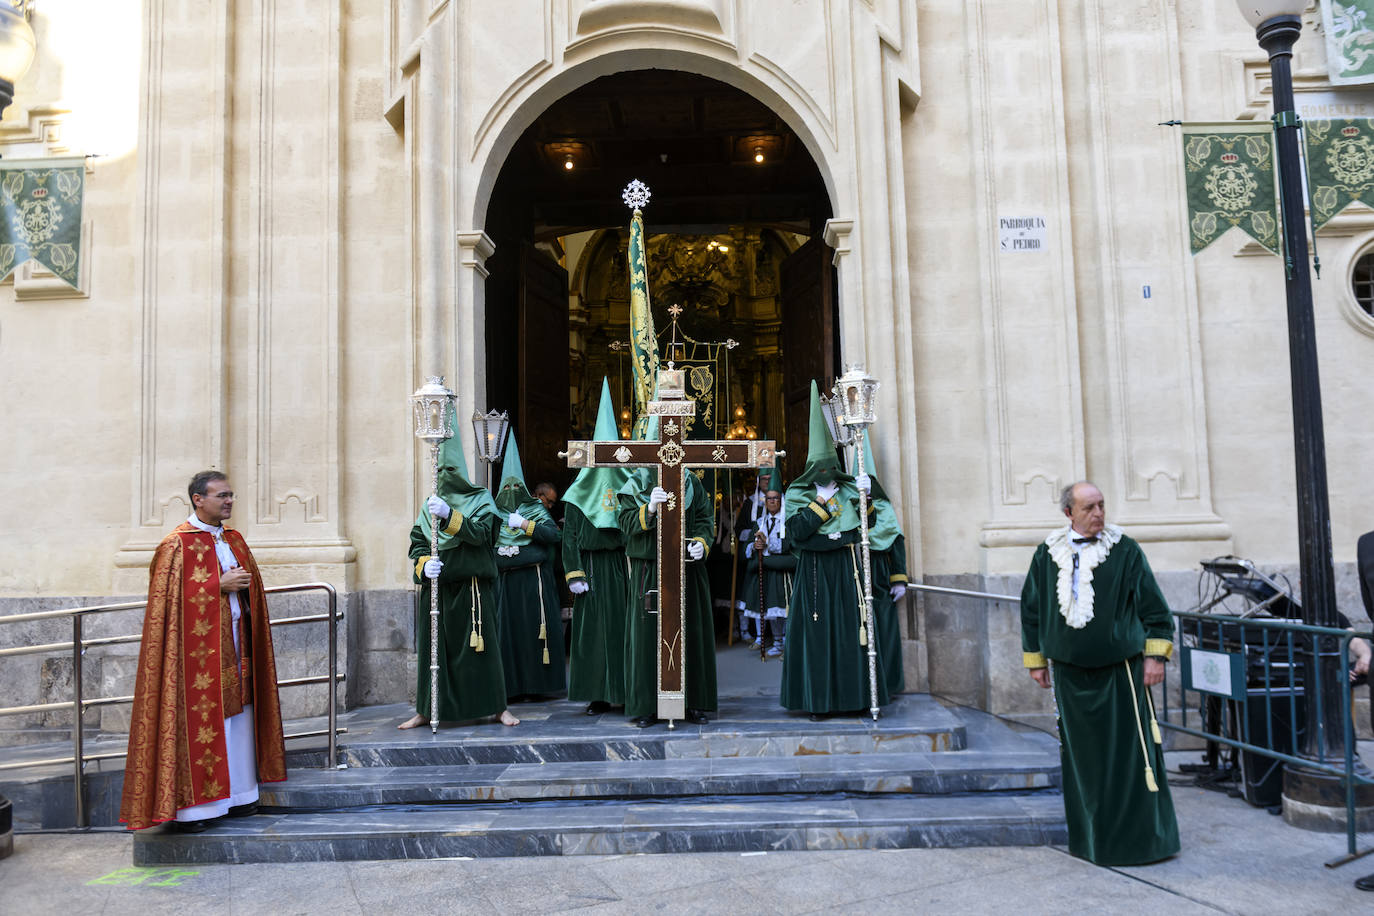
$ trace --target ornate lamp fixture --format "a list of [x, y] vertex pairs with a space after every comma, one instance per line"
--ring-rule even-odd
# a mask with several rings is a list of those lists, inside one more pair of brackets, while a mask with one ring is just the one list
[[[437, 495], [437, 472], [439, 451], [442, 443], [454, 435], [451, 406], [455, 400], [455, 394], [445, 386], [443, 376], [431, 376], [410, 398], [413, 410], [416, 437], [431, 447], [431, 495]], [[438, 580], [430, 584], [430, 722], [432, 733], [437, 733], [438, 719]], [[437, 538], [440, 522], [439, 518], [431, 516], [431, 557], [437, 557]]]
[[472, 418], [477, 454], [486, 467], [486, 486], [490, 489], [493, 464], [501, 460], [509, 426], [508, 412], [498, 412], [493, 410], [485, 414], [475, 411]]
[[0, 0], [0, 117], [13, 99], [15, 85], [30, 68], [36, 53], [36, 39], [28, 20], [31, 14], [28, 0]]

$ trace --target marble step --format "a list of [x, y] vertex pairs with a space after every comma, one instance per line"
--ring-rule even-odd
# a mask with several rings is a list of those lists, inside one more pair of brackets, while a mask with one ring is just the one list
[[361, 805], [566, 799], [847, 793], [942, 794], [997, 791], [1037, 791], [1058, 786], [1058, 756], [1027, 742], [1008, 748], [951, 752], [653, 759], [645, 760], [354, 768], [338, 770], [292, 770], [286, 782], [261, 786], [263, 806], [288, 809], [342, 808]]
[[1063, 844], [1067, 841], [1061, 797], [1053, 794], [1015, 795], [1002, 793], [967, 796], [929, 796], [750, 798], [570, 803], [536, 802], [519, 804], [392, 807], [336, 812], [269, 814], [220, 821], [202, 834], [177, 834], [156, 828], [133, 836], [134, 865], [336, 861], [505, 856], [947, 847]]
[[409, 707], [399, 705], [352, 711], [348, 718], [348, 734], [341, 744], [341, 760], [350, 767], [406, 767], [733, 757], [778, 757], [959, 751], [968, 746], [966, 726], [960, 717], [927, 695], [904, 695], [891, 702], [877, 722], [866, 716], [836, 716], [817, 722], [779, 708], [775, 697], [722, 698], [718, 717], [704, 726], [678, 722], [672, 730], [662, 724], [643, 729], [632, 726], [621, 713], [586, 717], [582, 705], [559, 700], [512, 707], [522, 721], [516, 729], [493, 725], [443, 726], [435, 733], [424, 727], [402, 731], [394, 727], [410, 715]]

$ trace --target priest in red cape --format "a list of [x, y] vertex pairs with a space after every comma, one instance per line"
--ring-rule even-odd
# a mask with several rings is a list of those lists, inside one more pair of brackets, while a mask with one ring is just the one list
[[256, 810], [259, 782], [284, 781], [286, 773], [275, 664], [264, 591], [259, 569], [241, 534], [222, 525], [232, 511], [234, 495], [224, 474], [213, 471], [198, 472], [187, 489], [195, 512], [160, 542], [152, 562], [132, 713], [120, 819], [135, 831], [169, 821], [182, 832], [200, 832], [214, 817], [250, 814]]

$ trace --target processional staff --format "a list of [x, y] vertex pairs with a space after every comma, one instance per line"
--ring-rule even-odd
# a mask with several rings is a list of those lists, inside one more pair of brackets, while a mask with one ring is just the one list
[[[850, 366], [836, 382], [832, 402], [837, 422], [854, 431], [855, 460], [853, 466], [861, 472], [864, 467], [865, 434], [868, 427], [876, 422], [876, 394], [879, 384], [875, 378], [868, 376], [862, 366]], [[876, 664], [876, 643], [877, 633], [874, 623], [874, 611], [868, 518], [868, 492], [859, 487], [861, 544], [870, 690], [870, 711], [874, 722], [879, 716]]]
[[[455, 434], [453, 415], [454, 393], [444, 385], [444, 376], [429, 376], [425, 385], [417, 389], [410, 399], [413, 407], [416, 437], [430, 446], [431, 456], [431, 496], [437, 496], [437, 481], [440, 446]], [[438, 627], [439, 621], [438, 578], [431, 580], [430, 595], [430, 722], [432, 734], [437, 732], [439, 720], [438, 707]], [[438, 558], [438, 532], [442, 520], [430, 511], [430, 558]]]

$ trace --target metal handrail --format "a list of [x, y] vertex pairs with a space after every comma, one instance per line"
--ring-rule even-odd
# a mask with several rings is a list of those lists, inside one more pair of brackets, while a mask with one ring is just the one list
[[[141, 642], [141, 635], [87, 638], [82, 635], [85, 616], [146, 608], [146, 600], [0, 616], [0, 624], [71, 618], [73, 630], [71, 642], [0, 649], [0, 657], [47, 653], [70, 649], [73, 658], [72, 701], [0, 707], [0, 717], [71, 708], [74, 718], [72, 732], [73, 753], [69, 756], [0, 765], [0, 771], [69, 763], [74, 764], [74, 807], [77, 827], [89, 826], [84, 793], [84, 767], [87, 762], [125, 757], [124, 751], [88, 755], [84, 753], [83, 714], [89, 708], [133, 703], [133, 696], [85, 699], [83, 695], [82, 656], [89, 647]], [[337, 591], [332, 584], [321, 582], [265, 587], [266, 594], [281, 594], [323, 590], [327, 595], [328, 609], [326, 613], [268, 621], [270, 627], [319, 622], [328, 623], [328, 674], [277, 680], [277, 687], [330, 683], [327, 701], [327, 729], [284, 735], [284, 740], [328, 735], [328, 753], [325, 768], [334, 767], [337, 756], [337, 701], [335, 685], [347, 678], [337, 670], [337, 622], [342, 616], [338, 610]]]

